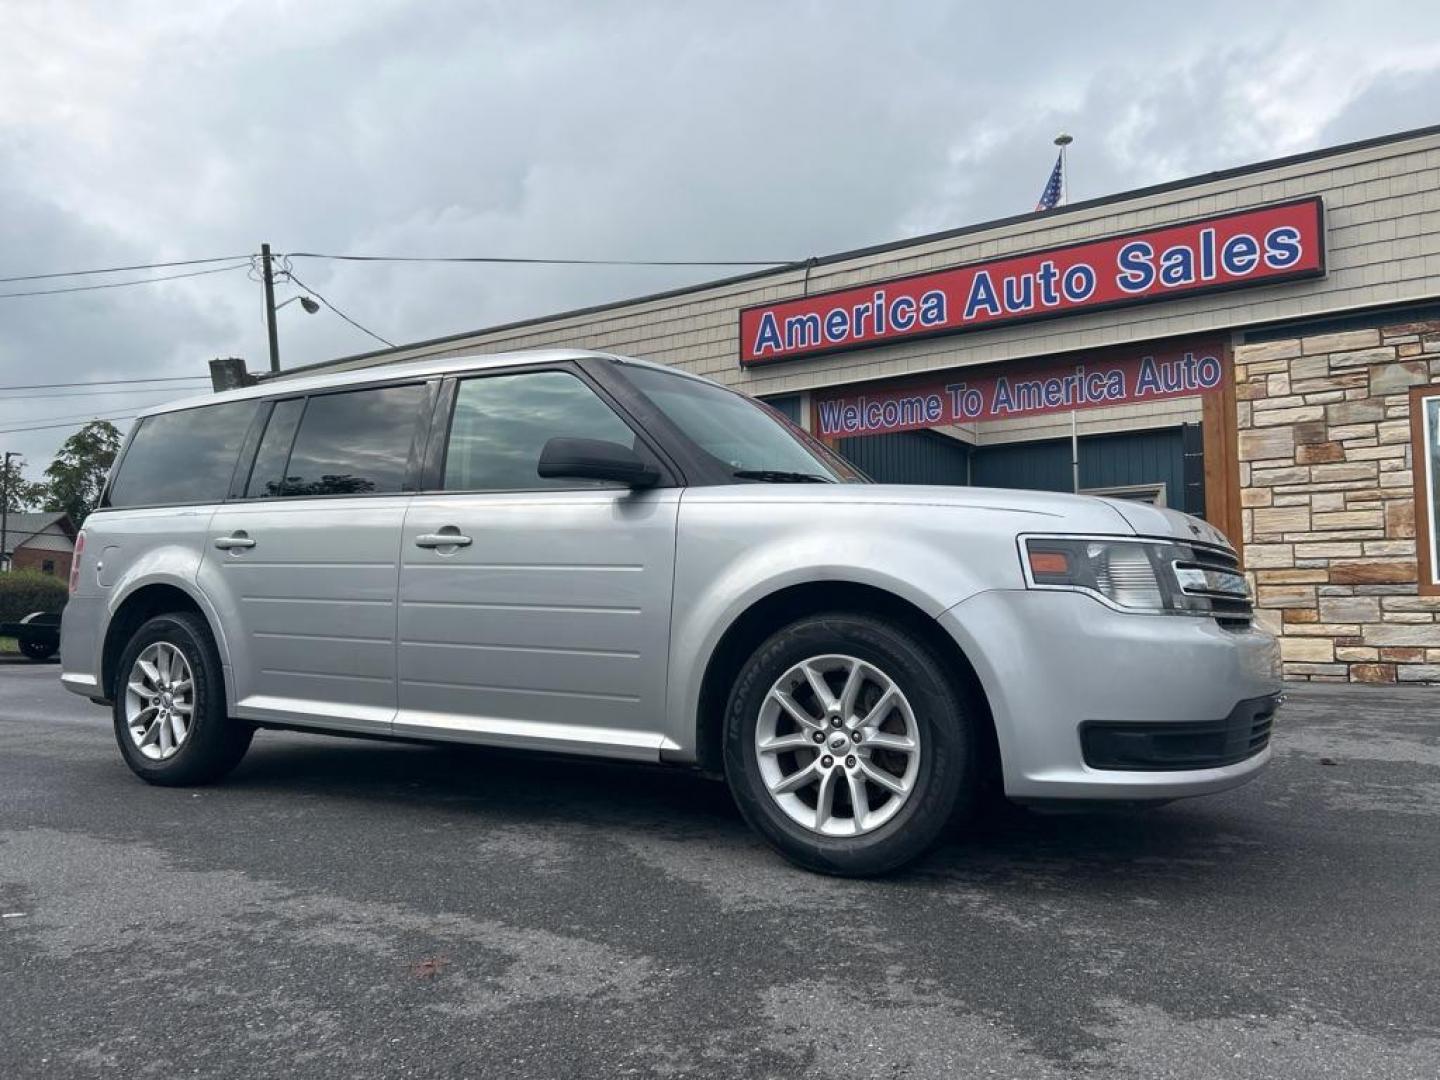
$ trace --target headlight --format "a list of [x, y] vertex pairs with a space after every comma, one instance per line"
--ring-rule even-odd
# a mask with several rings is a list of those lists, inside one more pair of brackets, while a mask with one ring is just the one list
[[1158, 613], [1235, 615], [1248, 617], [1250, 607], [1247, 586], [1232, 554], [1188, 544], [1138, 539], [1033, 536], [1022, 538], [1021, 549], [1027, 583], [1031, 588], [1088, 592], [1111, 606], [1128, 611]]

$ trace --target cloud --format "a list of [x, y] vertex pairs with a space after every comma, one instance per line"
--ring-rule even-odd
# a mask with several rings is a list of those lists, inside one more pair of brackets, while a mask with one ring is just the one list
[[[1087, 197], [1434, 121], [1440, 66], [1428, 4], [1222, 4], [1158, 17], [1154, 6], [1091, 5], [1038, 12], [1023, 5], [744, 3], [706, 6], [659, 3], [480, 5], [449, 0], [418, 6], [389, 0], [331, 6], [198, 0], [192, 3], [47, 4], [10, 8], [0, 50], [0, 275], [252, 251], [264, 239], [282, 250], [660, 258], [799, 258], [1029, 210], [1051, 166], [1055, 131], [1074, 132], [1072, 196]], [[213, 355], [243, 355], [255, 369], [266, 364], [258, 287], [241, 272], [108, 292], [0, 301], [0, 385], [139, 374], [198, 374]], [[297, 274], [362, 323], [395, 342], [434, 336], [705, 279], [708, 270], [362, 266], [296, 260]], [[293, 364], [364, 350], [376, 343], [327, 312], [308, 317], [294, 304], [280, 313], [283, 355]], [[0, 427], [143, 399], [0, 401]], [[64, 431], [0, 437], [31, 455], [36, 473]]]

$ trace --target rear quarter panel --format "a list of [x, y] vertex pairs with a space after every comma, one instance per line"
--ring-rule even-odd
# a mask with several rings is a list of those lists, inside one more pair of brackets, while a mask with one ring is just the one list
[[207, 528], [216, 507], [203, 506], [103, 511], [91, 515], [85, 522], [86, 545], [75, 597], [67, 607], [62, 633], [62, 678], [69, 675], [92, 676], [99, 683], [104, 642], [111, 619], [124, 602], [142, 588], [162, 583], [179, 589], [195, 600], [209, 620], [225, 667], [229, 654], [224, 628], [196, 584]]

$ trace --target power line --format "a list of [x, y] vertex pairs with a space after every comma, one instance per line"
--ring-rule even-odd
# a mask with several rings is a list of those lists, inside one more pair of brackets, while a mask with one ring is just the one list
[[802, 260], [785, 259], [777, 260], [643, 260], [475, 256], [445, 257], [367, 255], [354, 255], [308, 252], [289, 252], [285, 257], [360, 262], [554, 265], [654, 267], [758, 267], [788, 265]]
[[10, 404], [37, 400], [89, 396], [116, 396], [142, 394], [172, 394], [185, 388], [159, 387], [142, 388], [84, 391], [67, 391], [39, 394], [27, 394], [8, 397], [0, 403], [0, 407]]
[[249, 266], [248, 256], [244, 262], [217, 268], [114, 282], [91, 285], [5, 293], [0, 293], [0, 298], [10, 298], [60, 294], [109, 289], [136, 285], [140, 285], [227, 272]]
[[[352, 255], [309, 252], [293, 252], [290, 257], [365, 262], [475, 263], [514, 264], [680, 267], [732, 266], [737, 267], [754, 267], [783, 265], [798, 261], [791, 259], [763, 260], [642, 260], [502, 257], [480, 256], [449, 257]], [[0, 284], [101, 275], [114, 273], [204, 265], [250, 259], [250, 254], [233, 255], [78, 270], [0, 277]], [[167, 280], [161, 277], [144, 280]]]
[[247, 259], [249, 255], [232, 255], [232, 256], [172, 261], [93, 269], [4, 277], [0, 277], [0, 283], [9, 283], [70, 277], [89, 276], [121, 272], [199, 265]]
[[133, 419], [137, 414], [126, 414], [117, 416], [97, 417], [66, 423], [53, 423], [11, 428], [0, 429], [0, 434], [7, 434], [72, 427], [81, 427], [92, 422], [104, 421], [109, 422], [120, 420]]
[[345, 321], [381, 343], [393, 348], [394, 344], [383, 337], [360, 324], [340, 310], [326, 298], [315, 290], [307, 285], [287, 269], [285, 273], [299, 287], [312, 295]]
[[157, 377], [93, 380], [82, 382], [71, 382], [47, 384], [21, 384], [0, 386], [0, 391], [63, 388], [70, 387], [95, 387], [113, 384], [132, 384], [146, 382], [156, 382], [209, 381], [209, 376], [188, 376], [184, 377]]
[[[0, 421], [0, 423], [16, 423], [23, 420], [28, 424], [41, 425], [67, 421], [87, 422], [92, 419], [97, 419], [96, 410], [92, 409], [79, 413], [72, 413], [47, 417], [31, 417], [27, 418], [15, 417]], [[138, 403], [130, 407], [143, 408], [150, 408], [152, 403]]]

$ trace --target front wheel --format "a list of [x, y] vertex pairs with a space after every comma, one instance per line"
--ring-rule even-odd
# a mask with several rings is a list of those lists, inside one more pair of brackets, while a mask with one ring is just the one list
[[180, 612], [158, 615], [142, 625], [128, 643], [120, 659], [113, 711], [115, 732], [121, 753], [130, 769], [149, 783], [170, 786], [201, 784], [217, 780], [232, 770], [245, 754], [253, 736], [253, 726], [228, 718], [219, 658], [208, 625], [197, 614]]
[[725, 743], [726, 777], [744, 817], [785, 857], [806, 868], [832, 874], [866, 876], [890, 871], [922, 855], [975, 793], [976, 721], [956, 683], [927, 645], [901, 625], [867, 616], [836, 613], [804, 618], [775, 633], [755, 651], [741, 670], [727, 707]]

